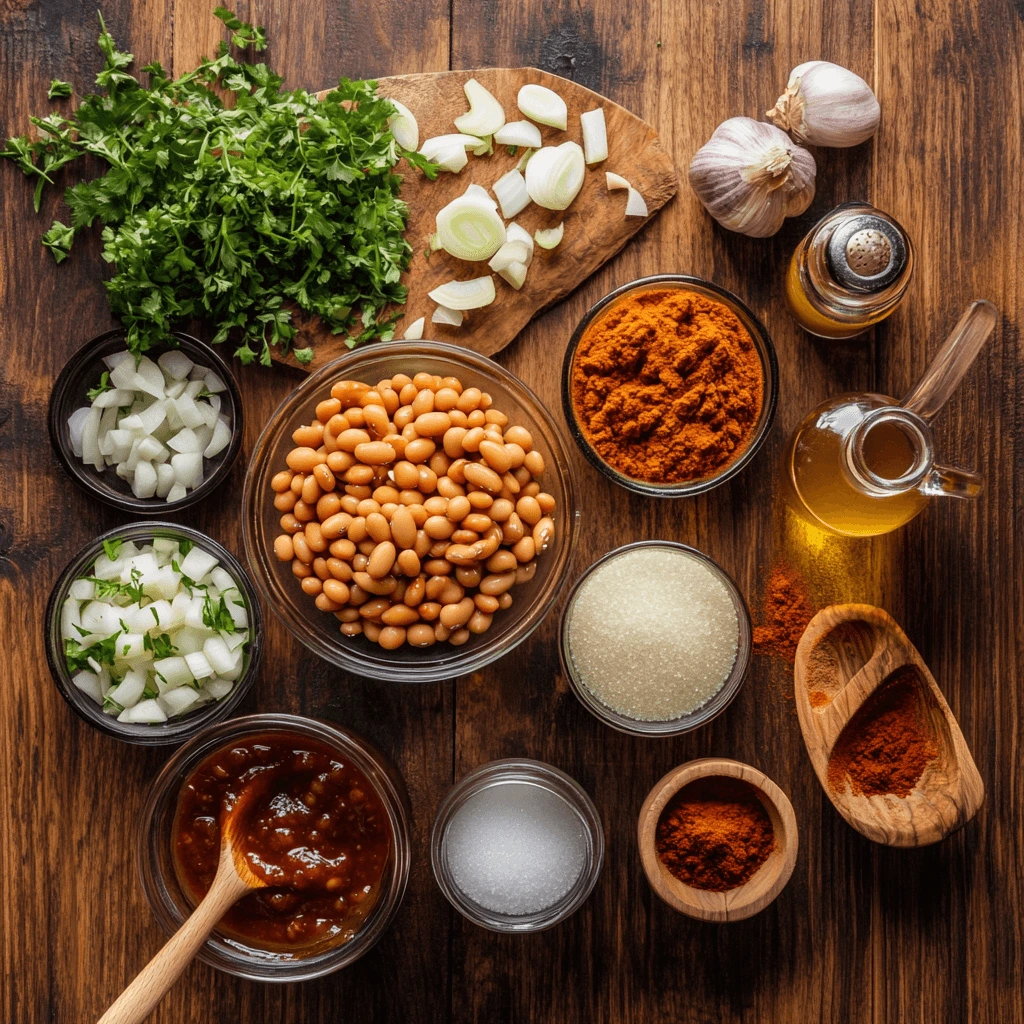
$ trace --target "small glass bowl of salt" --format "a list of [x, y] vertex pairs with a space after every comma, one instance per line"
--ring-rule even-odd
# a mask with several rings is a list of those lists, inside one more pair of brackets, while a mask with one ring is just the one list
[[537, 932], [551, 927], [572, 915], [593, 891], [604, 861], [604, 832], [595, 805], [576, 781], [553, 766], [531, 759], [507, 759], [487, 763], [465, 776], [448, 794], [435, 817], [431, 838], [431, 858], [436, 881], [451, 904], [470, 921], [492, 931], [510, 933]]
[[563, 613], [560, 631], [560, 653], [563, 670], [576, 697], [596, 718], [622, 732], [644, 736], [673, 736], [693, 730], [719, 715], [737, 694], [744, 680], [752, 649], [752, 627], [746, 602], [732, 578], [706, 554], [684, 544], [660, 540], [635, 542], [613, 550], [591, 565], [573, 586]]

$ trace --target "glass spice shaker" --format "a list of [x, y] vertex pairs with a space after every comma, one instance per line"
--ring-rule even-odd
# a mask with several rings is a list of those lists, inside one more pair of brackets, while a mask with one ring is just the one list
[[811, 334], [830, 339], [846, 339], [862, 333], [894, 312], [904, 297], [913, 272], [914, 257], [912, 245], [906, 232], [893, 218], [865, 202], [856, 201], [840, 205], [819, 221], [797, 246], [787, 269], [785, 291], [788, 307], [796, 322]]

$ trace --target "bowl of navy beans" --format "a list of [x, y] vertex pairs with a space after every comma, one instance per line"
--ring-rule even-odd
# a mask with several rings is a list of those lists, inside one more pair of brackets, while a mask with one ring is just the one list
[[55, 685], [74, 712], [94, 727], [127, 743], [154, 746], [179, 744], [233, 713], [254, 682], [262, 656], [262, 614], [254, 587], [242, 565], [224, 547], [200, 531], [168, 522], [149, 521], [110, 530], [82, 548], [64, 569], [51, 591], [45, 617], [47, 660]]
[[226, 362], [211, 347], [185, 333], [173, 332], [174, 345], [150, 350], [136, 357], [127, 351], [126, 331], [117, 328], [92, 340], [71, 357], [53, 386], [48, 413], [50, 441], [64, 469], [76, 483], [110, 506], [139, 515], [164, 515], [190, 506], [212, 493], [226, 478], [241, 448], [243, 418], [240, 391]]
[[360, 675], [405, 682], [438, 681], [481, 668], [526, 639], [550, 609], [564, 581], [576, 539], [578, 515], [574, 480], [566, 446], [549, 412], [527, 386], [492, 360], [455, 346], [425, 341], [392, 343], [359, 349], [314, 373], [279, 406], [262, 433], [247, 471], [243, 497], [243, 533], [247, 558], [262, 596], [299, 640], [327, 661]]

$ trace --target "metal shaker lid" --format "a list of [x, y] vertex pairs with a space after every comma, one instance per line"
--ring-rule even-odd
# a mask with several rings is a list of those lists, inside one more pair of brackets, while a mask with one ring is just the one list
[[852, 291], [867, 293], [879, 291], [893, 282], [901, 273], [906, 265], [908, 252], [907, 241], [899, 227], [889, 219], [875, 214], [857, 214], [849, 217], [835, 228], [827, 245], [826, 258], [829, 269], [836, 281]]

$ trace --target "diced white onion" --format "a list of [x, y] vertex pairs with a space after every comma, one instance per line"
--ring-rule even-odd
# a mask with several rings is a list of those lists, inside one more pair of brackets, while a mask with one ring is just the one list
[[517, 104], [520, 110], [525, 116], [538, 123], [563, 130], [567, 128], [567, 109], [565, 101], [553, 90], [537, 84], [527, 84], [520, 88], [517, 98]]
[[471, 78], [464, 85], [464, 91], [470, 106], [469, 111], [454, 120], [455, 126], [460, 132], [481, 137], [493, 135], [505, 124], [505, 116], [503, 108], [497, 99], [475, 79]]
[[499, 272], [500, 276], [516, 290], [521, 288], [525, 280], [527, 272], [527, 268], [525, 264], [521, 263], [513, 263]]
[[436, 150], [434, 155], [429, 158], [432, 162], [437, 164], [440, 170], [455, 174], [459, 173], [468, 163], [465, 147], [460, 144], [455, 144]]
[[396, 100], [388, 98], [389, 102], [395, 107], [397, 113], [389, 119], [389, 125], [396, 142], [404, 149], [412, 151], [417, 150], [419, 142], [419, 132], [417, 120], [410, 110], [403, 104]]
[[429, 292], [428, 296], [439, 305], [454, 310], [464, 311], [483, 307], [492, 303], [496, 296], [493, 277], [488, 275], [465, 281], [449, 281]]
[[409, 325], [404, 334], [404, 339], [409, 340], [420, 340], [424, 337], [425, 321], [425, 317], [420, 317]]
[[435, 136], [425, 140], [419, 150], [420, 154], [432, 162], [436, 162], [437, 155], [453, 148], [474, 149], [480, 145], [480, 139], [475, 136], [464, 134], [448, 134], [440, 136]]
[[581, 113], [581, 127], [583, 138], [586, 164], [590, 165], [602, 162], [608, 157], [608, 147], [605, 117], [603, 107]]
[[488, 203], [494, 210], [498, 210], [498, 203], [483, 186], [477, 183], [470, 183], [466, 189], [464, 195], [469, 196], [474, 196]]
[[506, 233], [508, 242], [521, 241], [527, 249], [527, 258], [525, 262], [528, 267], [532, 260], [534, 251], [534, 238], [528, 231], [513, 221], [507, 226]]
[[464, 318], [464, 313], [460, 310], [451, 309], [442, 305], [438, 305], [434, 311], [431, 318], [431, 322], [437, 324], [458, 327], [462, 325]]
[[642, 196], [635, 188], [630, 187], [628, 191], [628, 198], [624, 216], [627, 217], [648, 217], [648, 208]]
[[520, 173], [525, 173], [525, 170], [535, 150], [533, 149], [526, 149], [521, 156], [519, 161], [516, 166], [516, 169], [520, 171]]
[[85, 423], [90, 413], [89, 407], [81, 407], [73, 412], [68, 419], [69, 436], [72, 450], [77, 458], [82, 458], [83, 454], [82, 440]]
[[527, 166], [525, 178], [530, 197], [538, 205], [550, 210], [564, 210], [573, 202], [582, 187], [585, 174], [585, 163], [583, 151], [577, 143], [570, 141], [556, 147], [543, 147], [534, 154]]
[[506, 124], [494, 134], [494, 142], [500, 145], [506, 145], [518, 147], [538, 148], [542, 147], [542, 138], [539, 128], [529, 121], [518, 121]]
[[436, 218], [437, 231], [441, 245], [450, 255], [469, 261], [484, 261], [492, 257], [506, 238], [505, 225], [489, 199], [485, 201], [474, 193], [457, 197], [439, 211]]
[[539, 229], [535, 232], [534, 237], [536, 244], [545, 249], [554, 249], [562, 240], [564, 232], [564, 220], [557, 227], [549, 229]]
[[631, 188], [630, 184], [624, 177], [612, 172], [606, 172], [606, 186], [608, 190], [627, 189]]
[[173, 381], [180, 381], [186, 379], [194, 364], [190, 358], [178, 349], [170, 349], [162, 354], [157, 361], [164, 374]]
[[520, 240], [510, 241], [505, 242], [488, 264], [491, 270], [499, 273], [513, 263], [521, 263], [525, 266], [528, 262], [531, 254], [524, 242]]
[[524, 177], [518, 170], [513, 169], [500, 177], [494, 184], [492, 188], [500, 203], [502, 215], [506, 219], [514, 217], [524, 209], [531, 201]]

